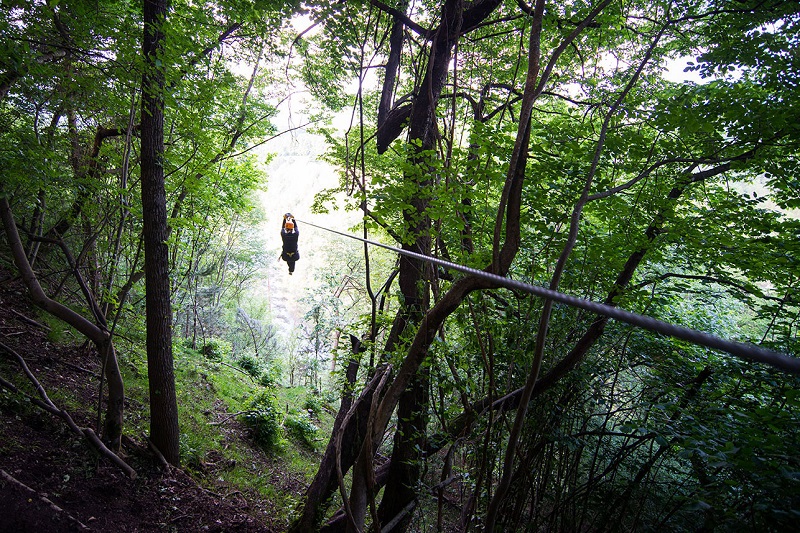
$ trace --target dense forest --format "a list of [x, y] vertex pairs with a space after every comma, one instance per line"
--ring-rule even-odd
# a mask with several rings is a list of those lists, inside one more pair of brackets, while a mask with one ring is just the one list
[[[185, 376], [241, 375], [249, 393], [213, 427], [237, 420], [268, 457], [289, 445], [304, 446], [313, 467], [285, 507], [272, 510], [288, 531], [790, 531], [800, 517], [800, 113], [800, 5], [794, 0], [501, 0], [187, 1], [179, 0], [4, 0], [0, 28], [0, 265], [3, 288], [34, 304], [27, 326], [47, 326], [52, 341], [76, 347], [97, 365], [82, 375], [83, 397], [59, 396], [72, 410], [91, 414], [78, 424], [48, 397], [60, 384], [40, 385], [6, 326], [0, 330], [0, 407], [13, 425], [20, 409], [41, 409], [63, 420], [101, 460], [132, 478], [144, 473], [125, 448], [146, 432], [145, 448], [164, 476], [179, 469], [194, 476], [201, 465], [191, 434]], [[327, 212], [346, 212], [355, 223], [334, 229], [396, 250], [331, 236], [324, 253], [302, 255], [297, 267], [315, 273], [299, 300], [300, 326], [282, 331], [259, 286], [286, 283], [260, 233], [276, 240], [280, 213], [259, 200], [261, 191], [278, 187], [268, 170], [274, 142], [296, 129], [321, 137], [337, 180], [324, 189], [303, 191], [313, 209], [295, 214], [304, 239]], [[700, 333], [683, 339], [526, 290], [545, 289]], [[305, 407], [292, 414], [286, 390], [303, 389]], [[291, 127], [278, 118], [287, 105], [300, 114]], [[453, 271], [423, 255], [469, 268]], [[0, 447], [4, 470], [13, 445]], [[730, 349], [701, 340], [721, 339]], [[64, 365], [76, 362], [64, 348]]]

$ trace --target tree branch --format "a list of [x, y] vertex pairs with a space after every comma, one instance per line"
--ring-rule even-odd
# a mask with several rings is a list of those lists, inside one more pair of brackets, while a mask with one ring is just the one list
[[708, 282], [732, 287], [744, 293], [750, 294], [762, 299], [781, 302], [784, 298], [766, 295], [756, 287], [748, 287], [731, 280], [705, 275], [695, 275], [676, 273], [671, 272], [662, 274], [656, 277], [631, 286], [632, 289], [638, 289], [651, 284], [671, 278], [676, 278]]
[[370, 0], [370, 4], [384, 12], [392, 16], [397, 20], [401, 21], [405, 26], [426, 39], [430, 39], [436, 31], [425, 28], [412, 20], [403, 12], [391, 7], [379, 0]]
[[0, 469], [0, 476], [8, 482], [22, 489], [29, 494], [35, 496], [52, 510], [58, 514], [62, 514], [81, 531], [91, 531], [91, 529], [76, 518], [57, 505], [45, 496], [39, 493], [27, 485], [21, 482], [9, 474], [4, 470]]
[[125, 473], [131, 479], [136, 479], [137, 475], [135, 471], [117, 455], [105, 446], [92, 429], [78, 426], [67, 411], [59, 408], [50, 400], [44, 388], [27, 365], [23, 357], [18, 353], [1, 342], [0, 349], [17, 360], [17, 362], [38, 393], [41, 399], [33, 397], [22, 391], [8, 381], [0, 378], [0, 386], [5, 388], [15, 393], [21, 394], [46, 411], [62, 419], [75, 434], [86, 438], [101, 455], [108, 459]]

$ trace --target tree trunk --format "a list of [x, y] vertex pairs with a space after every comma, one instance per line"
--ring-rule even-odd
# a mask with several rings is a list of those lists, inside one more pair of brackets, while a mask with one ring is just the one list
[[108, 385], [109, 396], [103, 433], [104, 439], [112, 451], [119, 451], [123, 426], [124, 394], [124, 387], [112, 341], [103, 323], [102, 328], [88, 320], [71, 309], [47, 297], [38, 281], [25, 253], [7, 197], [0, 195], [0, 214], [15, 263], [35, 305], [70, 325], [91, 340], [104, 360], [103, 364]]
[[170, 464], [180, 464], [178, 418], [173, 366], [169, 269], [167, 240], [168, 233], [163, 155], [164, 151], [163, 133], [164, 109], [163, 93], [165, 77], [163, 67], [156, 62], [163, 49], [165, 38], [163, 27], [167, 14], [167, 0], [147, 0], [143, 6], [144, 24], [143, 54], [145, 59], [143, 81], [141, 143], [141, 177], [145, 263], [147, 352], [151, 418], [150, 429], [152, 441]]
[[[423, 451], [426, 446], [426, 432], [428, 419], [429, 383], [430, 368], [428, 367], [418, 372], [398, 403], [397, 420], [397, 429], [395, 433], [393, 449], [385, 490], [378, 510], [378, 514], [381, 525], [387, 524], [404, 511], [407, 505], [416, 498], [416, 492], [422, 469]], [[412, 513], [406, 513], [394, 527], [397, 531], [405, 531], [412, 517]]]
[[[357, 354], [363, 351], [359, 340], [351, 335], [354, 357], [350, 359], [346, 373], [346, 385], [330, 438], [316, 475], [305, 494], [301, 512], [289, 529], [289, 533], [302, 533], [316, 530], [325, 509], [325, 504], [337, 488], [336, 465], [336, 437], [342, 430], [344, 420], [353, 403], [352, 388], [355, 382], [359, 365]], [[354, 444], [360, 442], [363, 438], [369, 402], [365, 402], [367, 409], [363, 416], [359, 416], [358, 410], [355, 415], [356, 420], [351, 420], [345, 428], [340, 451], [342, 468], [349, 468], [352, 464], [358, 451]]]
[[[420, 442], [424, 443], [427, 423], [427, 378], [418, 373], [400, 399], [398, 414], [398, 423], [393, 445], [392, 463], [378, 514], [382, 524], [390, 521], [415, 498], [420, 472]], [[460, 32], [464, 6], [460, 0], [448, 0], [442, 8], [442, 20], [432, 42], [426, 72], [411, 111], [409, 135], [412, 142], [419, 141], [420, 153], [425, 154], [435, 149], [437, 132], [436, 109], [447, 74], [454, 46]], [[399, 286], [403, 296], [405, 310], [400, 311], [403, 315], [397, 322], [388, 341], [387, 351], [393, 350], [408, 326], [418, 326], [429, 306], [429, 296], [426, 275], [429, 265], [402, 255], [399, 268]], [[403, 216], [406, 228], [416, 239], [412, 245], [403, 244], [403, 248], [421, 254], [429, 254], [431, 246], [431, 220], [426, 214], [429, 198], [416, 193], [410, 201], [411, 209], [404, 210]], [[407, 175], [405, 179], [417, 181], [420, 191], [429, 186], [432, 180], [431, 172], [423, 171], [415, 176]], [[428, 167], [425, 157], [412, 156], [414, 167]], [[397, 531], [404, 531], [409, 521], [409, 514], [395, 527]], [[364, 466], [372, 470], [372, 465]]]

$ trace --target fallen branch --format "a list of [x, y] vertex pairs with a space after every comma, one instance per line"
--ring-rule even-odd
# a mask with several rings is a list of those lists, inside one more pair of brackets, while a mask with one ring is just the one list
[[123, 445], [134, 453], [139, 453], [137, 454], [146, 455], [146, 451], [144, 447], [140, 445], [129, 436], [126, 434], [124, 434], [121, 439]]
[[238, 496], [238, 500], [240, 500], [240, 507], [246, 509], [250, 507], [248, 502], [246, 498], [241, 491], [237, 490], [225, 495], [223, 499], [227, 500], [233, 496]]
[[36, 389], [41, 399], [32, 396], [20, 390], [10, 382], [0, 378], [0, 386], [19, 394], [23, 395], [36, 405], [57, 417], [61, 418], [76, 435], [84, 437], [101, 455], [109, 460], [118, 467], [131, 479], [135, 479], [137, 475], [135, 471], [117, 455], [109, 449], [105, 445], [91, 428], [79, 427], [74, 421], [68, 412], [57, 407], [49, 398], [42, 385], [28, 367], [23, 357], [18, 353], [1, 342], [0, 349], [15, 358], [23, 371]]
[[76, 525], [79, 530], [84, 531], [92, 531], [89, 527], [85, 525], [46, 497], [18, 480], [9, 474], [4, 470], [0, 469], [0, 476], [8, 482], [22, 489], [28, 493], [37, 497], [41, 501], [48, 505], [50, 509], [57, 513], [62, 514], [71, 522]]
[[26, 316], [19, 312], [13, 309], [9, 310], [15, 315], [22, 321], [26, 323], [40, 328], [46, 331], [50, 331], [50, 327], [39, 322]]
[[215, 364], [220, 364], [229, 368], [233, 370], [241, 373], [247, 376], [253, 383], [257, 382], [254, 376], [253, 376], [244, 370], [240, 368], [222, 361], [216, 361]]
[[95, 372], [89, 369], [70, 363], [66, 361], [62, 361], [57, 359], [53, 359], [54, 362], [61, 365], [79, 372], [83, 373], [88, 374], [94, 377], [96, 374]]
[[158, 460], [164, 470], [169, 471], [170, 469], [170, 465], [161, 452], [147, 435], [143, 433], [143, 437], [147, 443], [150, 450], [154, 453]]
[[416, 507], [418, 503], [416, 499], [415, 499], [410, 502], [392, 519], [381, 529], [381, 533], [388, 533], [393, 530], [395, 526], [397, 526], [404, 517]]
[[252, 410], [244, 410], [246, 411], [241, 411], [231, 414], [230, 414], [219, 421], [215, 422], [209, 422], [208, 425], [213, 426], [217, 426], [222, 425], [232, 419], [241, 415], [250, 414], [256, 412]]

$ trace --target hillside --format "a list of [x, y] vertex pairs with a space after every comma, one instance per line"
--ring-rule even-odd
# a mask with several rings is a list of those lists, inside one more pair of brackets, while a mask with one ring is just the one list
[[[93, 354], [81, 348], [77, 341], [65, 346], [49, 341], [46, 324], [35, 325], [40, 320], [29, 304], [19, 284], [4, 271], [0, 277], [0, 376], [4, 380], [0, 398], [0, 531], [45, 532], [85, 530], [108, 531], [219, 531], [264, 532], [285, 530], [288, 504], [305, 488], [302, 473], [292, 472], [283, 454], [266, 454], [251, 442], [246, 429], [228, 411], [223, 401], [215, 400], [211, 409], [202, 413], [220, 445], [220, 450], [191, 451], [184, 469], [162, 470], [147, 447], [144, 436], [131, 429], [145, 420], [145, 404], [137, 396], [136, 384], [130, 387], [126, 404], [126, 423], [130, 423], [121, 456], [139, 475], [134, 481], [90, 448], [87, 441], [73, 434], [64, 422], [8, 390], [11, 385], [36, 394], [13, 354], [19, 354], [55, 404], [69, 413], [79, 427], [93, 427], [99, 362]], [[264, 481], [266, 490], [246, 489], [231, 482], [228, 473], [237, 468], [250, 470], [254, 482]], [[198, 377], [207, 390], [195, 388], [198, 398], [215, 389], [209, 376], [201, 372]], [[247, 459], [229, 459], [228, 451], [236, 450]]]

